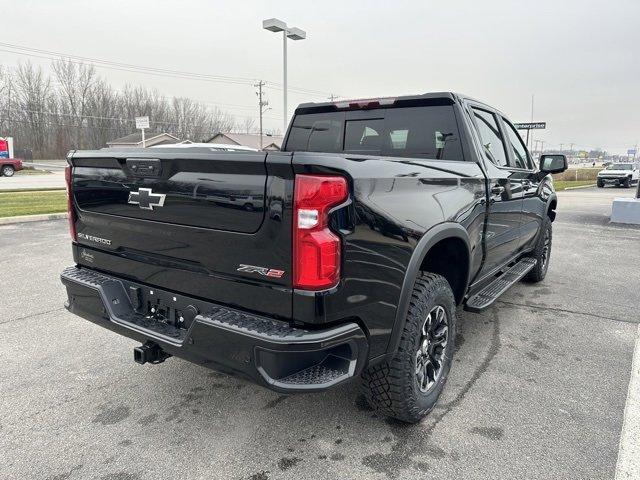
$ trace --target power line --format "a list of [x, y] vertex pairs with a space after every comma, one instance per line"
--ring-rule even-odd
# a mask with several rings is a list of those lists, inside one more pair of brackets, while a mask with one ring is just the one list
[[[246, 85], [251, 85], [255, 82], [254, 78], [207, 74], [132, 64], [112, 61], [35, 48], [2, 42], [0, 42], [0, 50], [9, 53], [50, 60], [56, 60], [60, 58], [65, 58], [74, 63], [89, 63], [93, 64], [97, 67], [107, 68], [115, 70], [136, 73], [141, 73], [174, 78], [188, 79], [222, 83]], [[328, 92], [293, 86], [289, 86], [289, 90], [299, 93], [318, 95], [327, 95]], [[267, 81], [265, 84], [273, 87], [282, 88], [283, 84]]]
[[[56, 116], [78, 118], [84, 119], [105, 120], [134, 123], [133, 119], [122, 117], [111, 117], [80, 114], [73, 114], [62, 112], [55, 112], [40, 110], [34, 110], [19, 108], [5, 108], [7, 115], [12, 112], [14, 113], [28, 113], [42, 115]], [[153, 124], [161, 124], [172, 125], [177, 122], [149, 121]], [[283, 117], [263, 117], [266, 118], [279, 120]], [[252, 116], [245, 116], [242, 118], [247, 118], [258, 119], [258, 117]], [[197, 128], [203, 125], [195, 125]]]
[[[236, 109], [254, 110], [255, 106], [235, 104], [226, 103], [210, 100], [198, 99], [200, 98], [187, 97], [190, 99], [197, 102], [216, 106], [229, 107]], [[159, 98], [167, 100], [171, 100], [180, 98], [182, 97], [160, 95], [156, 98]], [[281, 116], [268, 116], [267, 118], [278, 120], [282, 120], [284, 118]], [[7, 72], [6, 74], [14, 79], [16, 78], [16, 73]], [[112, 90], [119, 93], [124, 93], [124, 90], [111, 87]], [[50, 80], [60, 86], [59, 82], [54, 78]], [[15, 71], [15, 67], [10, 67], [13, 68]], [[257, 118], [256, 116], [251, 118]]]

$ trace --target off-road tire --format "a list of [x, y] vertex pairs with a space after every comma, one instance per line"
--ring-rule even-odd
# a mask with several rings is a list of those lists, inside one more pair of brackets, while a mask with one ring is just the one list
[[[552, 248], [552, 223], [549, 217], [545, 216], [543, 220], [542, 228], [537, 241], [535, 249], [529, 254], [530, 257], [536, 259], [537, 262], [533, 269], [525, 276], [523, 280], [530, 283], [536, 283], [541, 281], [545, 278], [548, 268]], [[548, 231], [548, 246], [545, 259], [545, 252], [546, 234]]]
[[12, 177], [14, 173], [14, 167], [10, 165], [6, 165], [2, 167], [0, 174], [0, 176]]
[[599, 188], [603, 188], [604, 186], [604, 182], [599, 180], [597, 182], [597, 187]]
[[[444, 277], [433, 273], [421, 272], [416, 279], [411, 295], [409, 308], [397, 351], [392, 359], [368, 368], [362, 373], [362, 384], [364, 396], [371, 407], [383, 414], [408, 423], [417, 423], [433, 409], [442, 391], [450, 369], [455, 348], [456, 308], [455, 298], [448, 282]], [[442, 364], [442, 373], [431, 389], [424, 393], [420, 390], [416, 376], [416, 354], [419, 348], [422, 327], [429, 313], [438, 305], [443, 307], [448, 318], [448, 336]]]
[[628, 177], [624, 179], [622, 186], [625, 188], [630, 188], [630, 180]]

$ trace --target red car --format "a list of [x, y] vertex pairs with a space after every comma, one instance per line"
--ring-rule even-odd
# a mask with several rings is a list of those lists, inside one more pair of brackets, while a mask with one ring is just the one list
[[16, 171], [22, 170], [23, 166], [22, 161], [18, 159], [0, 158], [0, 176], [4, 176], [9, 177], [13, 176]]

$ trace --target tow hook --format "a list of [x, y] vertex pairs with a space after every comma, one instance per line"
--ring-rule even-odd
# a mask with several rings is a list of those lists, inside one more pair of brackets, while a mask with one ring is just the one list
[[171, 355], [163, 351], [157, 343], [149, 341], [142, 345], [134, 348], [134, 360], [136, 363], [143, 364], [148, 363], [157, 364], [164, 362], [167, 358], [171, 357]]

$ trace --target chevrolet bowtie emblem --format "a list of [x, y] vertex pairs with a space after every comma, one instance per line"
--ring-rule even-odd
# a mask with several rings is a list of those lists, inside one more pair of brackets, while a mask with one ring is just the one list
[[128, 202], [130, 204], [138, 205], [142, 209], [148, 210], [152, 210], [156, 207], [163, 207], [166, 195], [162, 194], [153, 193], [151, 189], [147, 188], [139, 188], [138, 192], [130, 192]]

